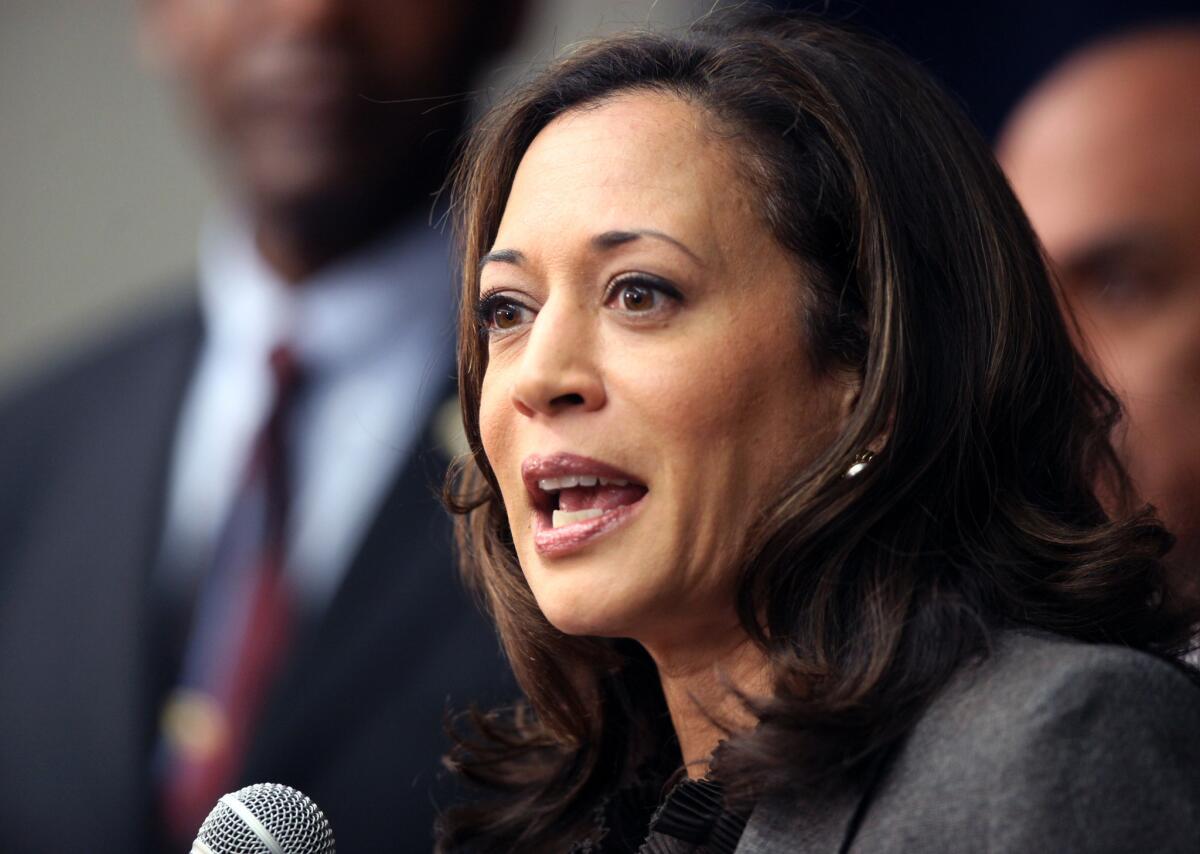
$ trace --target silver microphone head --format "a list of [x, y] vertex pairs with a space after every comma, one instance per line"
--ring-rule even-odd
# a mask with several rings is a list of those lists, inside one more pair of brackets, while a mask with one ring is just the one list
[[284, 785], [267, 783], [252, 785], [222, 797], [201, 826], [192, 848], [192, 854], [335, 854], [333, 834], [329, 823], [315, 803], [301, 792]]

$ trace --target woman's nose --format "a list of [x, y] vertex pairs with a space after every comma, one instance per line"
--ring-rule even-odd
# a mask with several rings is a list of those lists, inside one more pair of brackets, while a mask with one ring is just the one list
[[594, 352], [593, 337], [586, 318], [571, 316], [570, 311], [554, 311], [548, 306], [538, 315], [531, 330], [511, 393], [514, 406], [525, 416], [555, 415], [570, 411], [593, 411], [603, 406], [605, 401], [604, 385]]

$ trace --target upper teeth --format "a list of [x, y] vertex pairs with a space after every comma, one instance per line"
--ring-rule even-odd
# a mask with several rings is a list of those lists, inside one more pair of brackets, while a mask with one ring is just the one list
[[589, 487], [600, 485], [627, 486], [629, 481], [621, 479], [612, 479], [595, 476], [581, 475], [577, 476], [566, 476], [555, 478], [538, 479], [538, 485], [541, 490], [547, 492], [553, 492], [578, 486]]

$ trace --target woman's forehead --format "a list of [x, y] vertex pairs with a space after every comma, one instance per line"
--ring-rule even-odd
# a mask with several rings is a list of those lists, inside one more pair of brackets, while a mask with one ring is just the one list
[[566, 113], [549, 124], [533, 141], [519, 165], [500, 225], [495, 246], [520, 248], [551, 237], [558, 242], [633, 228], [660, 230], [691, 246], [709, 246], [718, 251], [744, 223], [748, 206], [743, 182], [733, 166], [729, 146], [708, 131], [702, 110], [675, 96], [656, 92], [633, 92]]

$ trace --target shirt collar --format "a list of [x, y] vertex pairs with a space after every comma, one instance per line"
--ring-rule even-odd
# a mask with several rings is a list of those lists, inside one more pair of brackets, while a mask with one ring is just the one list
[[229, 215], [211, 218], [204, 227], [200, 247], [200, 297], [209, 341], [231, 356], [262, 361], [273, 346], [286, 342], [309, 368], [336, 369], [348, 362], [360, 363], [412, 336], [428, 337], [432, 331], [449, 331], [453, 293], [446, 274], [449, 248], [447, 237], [432, 225], [411, 221], [347, 259], [327, 267], [303, 283], [289, 285], [263, 261], [246, 220]]

